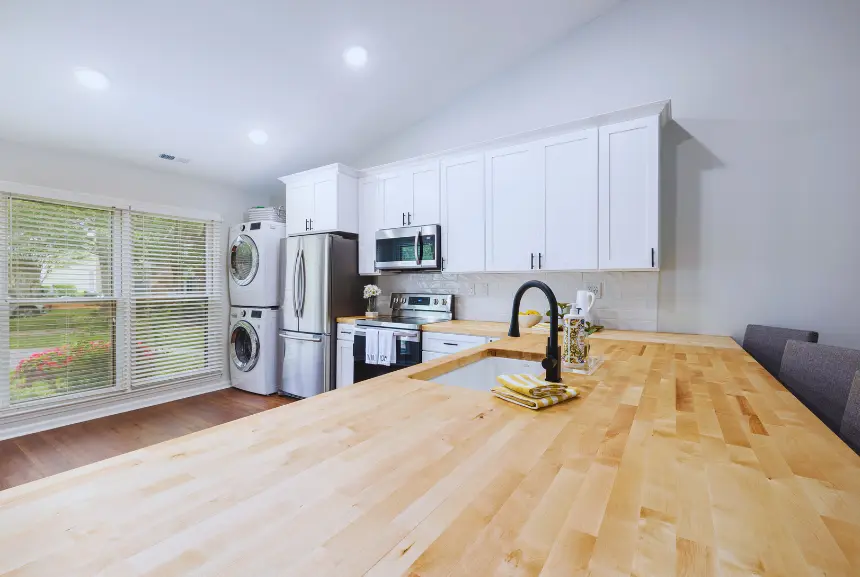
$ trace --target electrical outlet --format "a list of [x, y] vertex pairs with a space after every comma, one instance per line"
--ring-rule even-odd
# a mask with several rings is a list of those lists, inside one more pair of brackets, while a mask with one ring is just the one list
[[602, 298], [603, 288], [603, 282], [591, 282], [585, 284], [585, 290], [594, 294], [596, 300]]
[[475, 288], [475, 284], [471, 283], [468, 283], [467, 286], [466, 290], [466, 294], [469, 296], [475, 296], [476, 292]]

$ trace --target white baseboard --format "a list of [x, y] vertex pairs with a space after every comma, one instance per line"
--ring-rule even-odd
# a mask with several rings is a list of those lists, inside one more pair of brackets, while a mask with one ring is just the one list
[[128, 392], [119, 397], [107, 398], [96, 398], [65, 407], [51, 407], [37, 413], [33, 412], [19, 415], [10, 415], [0, 418], [0, 440], [11, 438], [133, 410], [231, 387], [229, 379], [221, 379], [208, 382]]

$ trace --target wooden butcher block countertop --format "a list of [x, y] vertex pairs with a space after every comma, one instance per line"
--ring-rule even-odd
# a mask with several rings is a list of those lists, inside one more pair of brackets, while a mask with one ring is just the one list
[[860, 575], [860, 459], [741, 349], [670, 343], [595, 338], [592, 350], [605, 356], [605, 364], [591, 377], [564, 375], [565, 383], [578, 387], [581, 397], [538, 413], [508, 404], [487, 393], [421, 381], [486, 355], [540, 359], [546, 338], [530, 335], [483, 346], [107, 460], [0, 492], [0, 574], [59, 576], [295, 575], [299, 576], [572, 575]]

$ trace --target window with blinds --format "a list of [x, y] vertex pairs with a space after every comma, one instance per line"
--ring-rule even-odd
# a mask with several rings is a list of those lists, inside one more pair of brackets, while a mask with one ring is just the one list
[[140, 213], [129, 209], [94, 207], [2, 194], [0, 198], [0, 406], [22, 407], [42, 403], [60, 403], [80, 396], [119, 393], [128, 389], [218, 376], [222, 371], [223, 312], [219, 268], [219, 223]]
[[220, 372], [223, 353], [217, 345], [222, 331], [217, 319], [220, 315], [220, 280], [216, 272], [216, 261], [220, 263], [219, 240], [210, 223], [184, 220], [155, 215], [132, 213], [130, 217], [130, 246], [126, 253], [130, 278], [131, 386], [141, 386], [179, 378], [206, 377], [215, 372]]

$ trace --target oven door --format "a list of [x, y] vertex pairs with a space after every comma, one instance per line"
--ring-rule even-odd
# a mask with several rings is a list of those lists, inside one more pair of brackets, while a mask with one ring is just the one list
[[357, 326], [354, 333], [353, 349], [354, 371], [354, 383], [366, 380], [421, 363], [421, 331], [396, 331], [396, 356], [393, 363], [389, 366], [379, 365], [369, 365], [365, 363], [366, 330]]
[[376, 269], [381, 270], [441, 270], [441, 237], [439, 224], [417, 227], [408, 227], [378, 230], [376, 234]]

